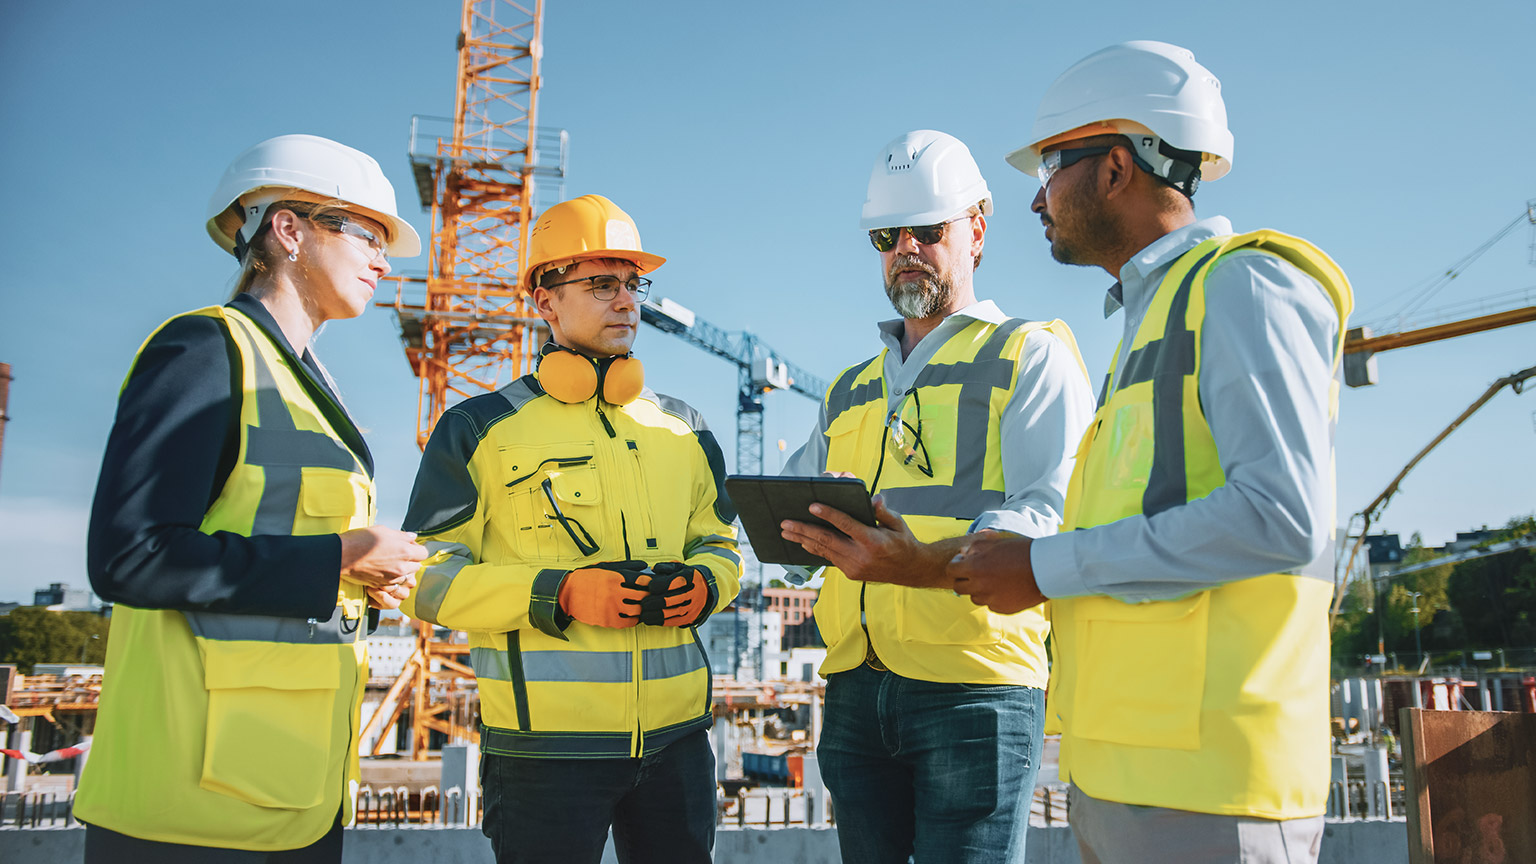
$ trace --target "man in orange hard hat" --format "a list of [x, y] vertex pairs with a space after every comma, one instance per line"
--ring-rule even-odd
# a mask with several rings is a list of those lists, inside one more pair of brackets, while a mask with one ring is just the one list
[[715, 772], [707, 731], [711, 724], [710, 670], [695, 627], [736, 597], [740, 565], [720, 448], [697, 412], [683, 402], [645, 389], [641, 364], [631, 353], [651, 272], [666, 260], [642, 250], [635, 223], [603, 196], [587, 195], [552, 207], [539, 218], [529, 239], [529, 262], [522, 283], [552, 333], [535, 370], [498, 391], [461, 402], [442, 415], [425, 450], [405, 522], [431, 552], [402, 611], [420, 619], [469, 633], [482, 710], [484, 828], [499, 862], [598, 863], [611, 827], [619, 861], [709, 862], [715, 823]]

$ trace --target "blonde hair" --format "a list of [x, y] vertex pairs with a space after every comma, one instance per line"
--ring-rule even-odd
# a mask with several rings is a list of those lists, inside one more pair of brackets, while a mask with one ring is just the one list
[[[295, 189], [281, 200], [269, 205], [262, 222], [253, 236], [247, 240], [241, 265], [232, 290], [226, 302], [249, 290], [257, 278], [273, 271], [281, 251], [271, 240], [270, 229], [272, 216], [279, 210], [289, 210], [307, 220], [336, 211], [348, 211], [347, 201], [316, 195]], [[243, 209], [238, 200], [215, 218], [218, 226], [229, 236], [234, 236], [243, 226]]]

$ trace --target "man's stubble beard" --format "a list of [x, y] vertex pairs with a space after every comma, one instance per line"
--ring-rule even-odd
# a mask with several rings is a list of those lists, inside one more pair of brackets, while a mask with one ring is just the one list
[[1051, 241], [1050, 252], [1055, 261], [1070, 266], [1097, 266], [1114, 246], [1121, 235], [1121, 228], [1114, 214], [1098, 199], [1078, 194], [1071, 203], [1068, 212], [1072, 214], [1065, 223], [1049, 212], [1050, 225], [1055, 228], [1055, 238]]
[[916, 320], [929, 318], [947, 309], [953, 294], [953, 281], [939, 273], [937, 269], [914, 258], [898, 259], [892, 262], [891, 272], [910, 267], [917, 267], [925, 271], [926, 275], [918, 280], [898, 282], [889, 271], [885, 281], [885, 291], [894, 309], [905, 319]]

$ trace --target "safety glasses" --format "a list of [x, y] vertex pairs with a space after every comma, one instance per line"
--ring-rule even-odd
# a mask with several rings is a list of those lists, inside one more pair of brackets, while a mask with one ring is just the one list
[[[908, 390], [895, 410], [890, 413], [887, 419], [887, 440], [895, 455], [900, 456], [903, 465], [912, 465], [930, 479], [934, 476], [930, 459], [921, 435], [921, 406], [917, 388]], [[911, 422], [906, 418], [910, 416]]]
[[636, 301], [642, 301], [647, 297], [652, 280], [634, 275], [625, 281], [610, 275], [598, 275], [556, 283], [542, 287], [553, 288], [580, 282], [589, 282], [591, 287], [588, 289], [594, 299], [601, 301], [610, 301], [616, 298], [620, 286], [625, 287]]
[[1037, 169], [1037, 176], [1044, 188], [1056, 172], [1086, 158], [1110, 152], [1114, 146], [1094, 146], [1096, 147], [1068, 148], [1043, 153]]
[[919, 245], [933, 245], [942, 241], [947, 224], [971, 218], [968, 214], [942, 223], [920, 226], [904, 226], [869, 230], [870, 241], [879, 252], [888, 252], [898, 244], [901, 231], [906, 231]]
[[545, 478], [541, 484], [541, 488], [544, 493], [553, 512], [553, 517], [562, 527], [583, 556], [595, 554], [600, 548], [590, 534], [578, 520], [564, 515], [559, 506], [553, 491], [551, 478]]
[[384, 240], [369, 229], [357, 223], [344, 219], [333, 229], [340, 233], [358, 238], [365, 242], [371, 255], [388, 259]]

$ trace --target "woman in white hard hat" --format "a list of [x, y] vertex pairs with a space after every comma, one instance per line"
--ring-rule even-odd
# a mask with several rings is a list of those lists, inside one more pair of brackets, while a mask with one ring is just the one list
[[310, 343], [324, 321], [361, 315], [393, 256], [418, 254], [419, 236], [397, 215], [393, 189], [372, 157], [324, 138], [289, 134], [260, 143], [233, 161], [210, 203], [207, 230], [242, 265], [233, 300], [167, 320], [140, 348], [123, 385], [97, 488], [88, 541], [88, 568], [95, 593], [115, 605], [93, 750], [74, 809], [87, 826], [86, 861], [340, 861], [342, 825], [350, 821], [357, 774], [356, 720], [367, 676], [365, 637], [374, 608], [395, 608], [408, 593], [425, 551], [410, 534], [374, 524], [373, 459]]

